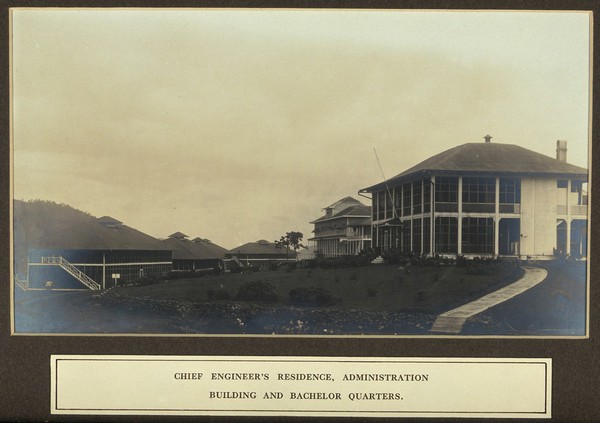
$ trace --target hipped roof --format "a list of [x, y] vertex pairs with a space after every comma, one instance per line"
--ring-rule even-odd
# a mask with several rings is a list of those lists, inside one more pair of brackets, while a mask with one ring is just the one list
[[51, 249], [74, 249], [97, 250], [143, 250], [162, 251], [167, 250], [159, 240], [121, 223], [119, 221], [108, 216], [103, 216], [102, 218], [93, 220], [86, 222], [76, 222], [66, 230], [45, 233], [39, 244], [40, 248]]
[[324, 215], [315, 220], [309, 223], [313, 224], [319, 222], [340, 218], [345, 217], [356, 217], [371, 216], [371, 207], [361, 204], [359, 205], [348, 207], [335, 214], [331, 216]]
[[[567, 163], [513, 144], [503, 144], [491, 142], [483, 143], [468, 143], [450, 149], [431, 157], [395, 176], [387, 181], [387, 185], [393, 185], [402, 181], [424, 174], [458, 174], [472, 173], [502, 175], [552, 176], [575, 177], [587, 179], [587, 169]], [[363, 189], [359, 192], [371, 192], [380, 190], [386, 186], [386, 182], [382, 182]]]
[[[269, 242], [262, 240], [255, 242], [250, 242], [229, 250], [229, 253], [234, 255], [238, 254], [253, 255], [280, 255], [285, 258], [288, 254], [285, 247], [279, 247], [273, 242]], [[295, 253], [291, 248], [289, 251], [289, 256], [293, 256]]]
[[167, 248], [173, 250], [173, 260], [200, 260], [221, 259], [225, 258], [227, 250], [217, 245], [207, 242], [195, 242], [181, 238], [169, 238], [162, 241], [163, 245]]

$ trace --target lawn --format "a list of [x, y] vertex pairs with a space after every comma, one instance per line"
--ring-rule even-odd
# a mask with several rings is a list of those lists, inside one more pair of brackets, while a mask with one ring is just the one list
[[[266, 271], [240, 274], [211, 275], [197, 278], [179, 279], [149, 285], [120, 287], [111, 291], [110, 296], [134, 297], [140, 299], [165, 300], [190, 303], [223, 302], [236, 301], [236, 295], [241, 287], [248, 283], [260, 281], [272, 284], [278, 297], [277, 304], [290, 304], [290, 291], [297, 288], [318, 286], [331, 293], [335, 301], [332, 307], [344, 310], [360, 309], [367, 311], [418, 311], [438, 313], [470, 301], [515, 280], [522, 275], [522, 270], [507, 266], [490, 266], [489, 270], [482, 274], [476, 274], [467, 267], [451, 266], [420, 267], [412, 266], [409, 273], [395, 265], [372, 265], [370, 266], [335, 269], [305, 269]], [[225, 291], [230, 299], [225, 300], [210, 299], [210, 291]]]
[[[464, 266], [411, 266], [410, 272], [396, 265], [374, 265], [359, 267], [332, 269], [305, 269], [266, 271], [240, 274], [209, 275], [197, 278], [178, 279], [147, 285], [117, 287], [103, 294], [103, 306], [119, 310], [124, 309], [177, 318], [179, 322], [175, 330], [182, 333], [323, 334], [426, 334], [438, 314], [480, 297], [518, 279], [523, 273], [522, 269], [511, 266], [488, 264], [484, 271]], [[333, 299], [328, 304], [319, 306], [295, 303], [290, 300], [290, 290], [318, 287]], [[273, 301], [251, 301], [235, 298], [242, 288], [254, 283], [269, 283], [276, 297]]]

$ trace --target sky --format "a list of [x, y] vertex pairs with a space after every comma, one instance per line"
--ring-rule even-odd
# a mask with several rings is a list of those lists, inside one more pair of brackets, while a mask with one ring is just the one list
[[14, 199], [41, 199], [64, 203], [99, 217], [108, 215], [159, 239], [181, 230], [192, 239], [199, 236], [229, 249], [259, 239], [273, 241], [291, 230], [304, 232], [304, 244], [311, 235], [311, 221], [321, 216], [323, 208], [348, 195], [359, 199], [358, 190], [389, 178], [439, 152], [469, 142], [480, 142], [490, 133], [493, 142], [516, 144], [555, 158], [556, 140], [568, 140], [568, 163], [588, 167], [590, 33], [589, 14], [581, 12], [530, 12], [225, 9], [48, 9], [13, 9], [11, 14], [13, 191]]

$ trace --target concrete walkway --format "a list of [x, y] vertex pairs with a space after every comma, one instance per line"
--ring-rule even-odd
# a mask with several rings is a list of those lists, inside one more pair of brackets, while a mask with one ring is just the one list
[[467, 319], [509, 299], [514, 297], [531, 288], [544, 280], [547, 276], [547, 270], [535, 267], [524, 267], [525, 273], [523, 277], [510, 285], [489, 294], [479, 299], [439, 315], [431, 328], [430, 332], [437, 332], [444, 333], [459, 334], [463, 326]]

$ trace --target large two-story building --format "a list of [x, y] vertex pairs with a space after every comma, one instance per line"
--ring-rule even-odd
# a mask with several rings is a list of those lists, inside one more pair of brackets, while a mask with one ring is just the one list
[[567, 141], [557, 141], [556, 159], [516, 145], [493, 143], [489, 134], [484, 142], [463, 144], [433, 156], [388, 180], [360, 190], [359, 193], [370, 193], [372, 197], [373, 244], [383, 250], [394, 248], [426, 255], [506, 256], [550, 258], [559, 253], [581, 256], [587, 255], [587, 169], [567, 163]]

